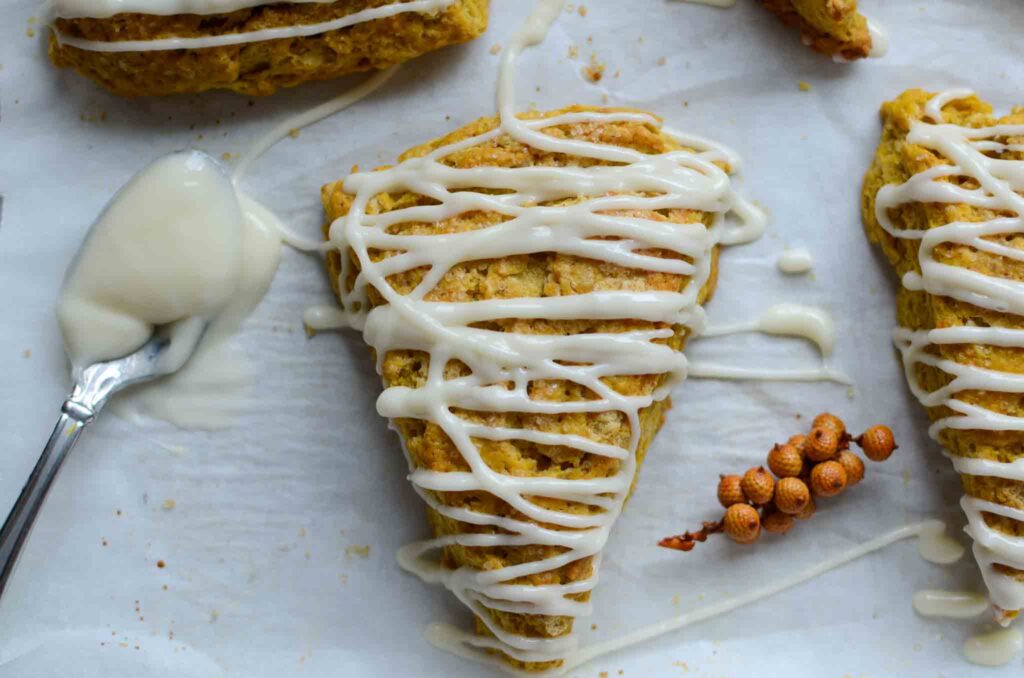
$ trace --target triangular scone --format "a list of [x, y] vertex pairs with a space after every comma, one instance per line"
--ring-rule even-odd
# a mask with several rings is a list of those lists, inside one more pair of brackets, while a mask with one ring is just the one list
[[[377, 409], [390, 416], [403, 441], [418, 490], [428, 504], [428, 518], [448, 572], [501, 578], [502, 571], [547, 559], [554, 566], [501, 583], [521, 602], [507, 603], [500, 585], [484, 594], [461, 590], [461, 580], [445, 584], [476, 613], [479, 634], [496, 637], [482, 644], [518, 666], [535, 671], [559, 665], [576, 615], [586, 614], [600, 553], [578, 558], [556, 538], [590, 537], [588, 529], [566, 526], [565, 516], [589, 522], [601, 515], [617, 516], [648, 448], [670, 405], [666, 390], [686, 366], [679, 353], [697, 317], [672, 323], [650, 321], [646, 300], [677, 298], [685, 291], [696, 308], [714, 289], [717, 271], [717, 224], [731, 206], [726, 160], [707, 149], [701, 157], [687, 151], [647, 113], [574, 107], [557, 111], [522, 115], [521, 123], [558, 142], [581, 140], [602, 152], [630, 153], [659, 162], [692, 162], [719, 179], [716, 199], [703, 198], [706, 210], [657, 206], [664, 196], [654, 189], [655, 182], [680, 180], [677, 170], [648, 168], [534, 148], [500, 131], [498, 118], [485, 118], [404, 154], [395, 170], [408, 182], [422, 182], [456, 168], [455, 190], [472, 192], [472, 201], [513, 200], [519, 175], [546, 174], [527, 190], [545, 194], [543, 199], [508, 209], [525, 221], [503, 247], [524, 253], [497, 257], [456, 257], [442, 264], [445, 271], [427, 291], [420, 285], [430, 271], [415, 258], [386, 277], [397, 302], [419, 288], [424, 300], [440, 307], [432, 321], [443, 322], [454, 313], [481, 308], [490, 318], [467, 325], [479, 332], [481, 352], [500, 347], [505, 365], [518, 365], [516, 350], [551, 344], [551, 369], [603, 369], [601, 352], [610, 365], [629, 356], [639, 347], [617, 346], [617, 338], [632, 337], [659, 351], [625, 371], [607, 371], [588, 387], [569, 379], [508, 379], [482, 412], [471, 404], [451, 409], [459, 432], [470, 431], [473, 448], [460, 450], [437, 421], [395, 416], [390, 392], [412, 399], [430, 380], [430, 352], [399, 348], [422, 340], [398, 317], [380, 323], [372, 315], [385, 307], [382, 292], [371, 284], [364, 295], [373, 309], [363, 333], [369, 340], [390, 331], [393, 349], [376, 356], [386, 389]], [[451, 194], [439, 191], [431, 198], [389, 185], [365, 204], [366, 218], [411, 209], [441, 218], [399, 222], [381, 233], [440, 238], [498, 228], [510, 218], [487, 209], [444, 211]], [[538, 520], [488, 491], [458, 491], [453, 479], [470, 471], [468, 456], [505, 479], [536, 483], [536, 490], [513, 498], [556, 513], [561, 520]], [[331, 278], [339, 297], [349, 294], [365, 273], [365, 262], [389, 262], [400, 253], [368, 246], [362, 264], [352, 245], [327, 257]], [[562, 185], [580, 181], [555, 168], [573, 168], [598, 179], [632, 171], [625, 185], [642, 175], [652, 190], [625, 194], [601, 187], [595, 195], [565, 195]], [[358, 197], [346, 182], [324, 185], [322, 193], [329, 232], [342, 230]], [[570, 211], [573, 207], [591, 209], [583, 220], [609, 234], [575, 241], [567, 212], [543, 226], [543, 207]], [[600, 247], [610, 259], [626, 244], [660, 272], [583, 256], [585, 247]], [[562, 605], [558, 613], [531, 613], [531, 589], [565, 593], [541, 606]], [[461, 360], [449, 359], [437, 388], [463, 380], [471, 371]], [[657, 230], [665, 243], [690, 243], [692, 255], [642, 245]], [[614, 206], [621, 198], [651, 206], [647, 209], [593, 210], [598, 200]], [[493, 535], [515, 542], [514, 533], [526, 534], [518, 544], [452, 543]], [[522, 404], [501, 405], [502, 394], [523, 392], [534, 412], [521, 412]], [[568, 308], [585, 295], [593, 316], [578, 318]], [[610, 397], [636, 407], [632, 415], [609, 405], [587, 405]], [[631, 242], [618, 234], [644, 224], [652, 230]], [[575, 498], [571, 487], [554, 488], [555, 479], [592, 487]], [[613, 298], [634, 294], [638, 304], [624, 312]], [[472, 252], [493, 253], [494, 243], [484, 239], [470, 247]], [[564, 352], [566, 341], [581, 341], [579, 354]], [[415, 159], [437, 158], [432, 169], [415, 165]], [[638, 436], [632, 437], [628, 416], [636, 416]], [[473, 188], [474, 175], [489, 183], [487, 189]], [[357, 224], [349, 234], [360, 239], [365, 228]], [[539, 303], [561, 318], [533, 310]], [[599, 549], [607, 535], [606, 527], [593, 545]], [[353, 176], [372, 181], [381, 171]], [[693, 265], [690, 275], [668, 271]], [[591, 301], [608, 294], [609, 306]], [[484, 516], [503, 525], [479, 524]], [[449, 254], [447, 245], [434, 255], [443, 258]], [[545, 487], [562, 498], [544, 497]], [[564, 123], [545, 126], [554, 117]], [[496, 367], [484, 361], [476, 369]]]
[[[49, 3], [53, 16], [48, 53], [54, 66], [74, 69], [112, 92], [125, 97], [158, 96], [226, 89], [250, 96], [262, 96], [306, 82], [336, 78], [355, 72], [387, 68], [443, 47], [472, 40], [486, 31], [489, 0], [456, 0], [446, 3], [416, 3], [417, 8], [371, 19], [372, 13], [401, 5], [404, 0], [319, 0], [314, 2], [242, 0], [238, 2], [191, 2], [178, 4], [193, 11], [176, 14], [159, 13], [160, 8], [174, 3], [154, 3], [154, 15], [122, 10], [112, 16], [103, 10], [125, 4], [103, 0], [57, 0]], [[209, 47], [196, 46], [171, 49], [159, 43], [173, 39], [196, 41], [227, 40], [227, 44]], [[129, 51], [105, 51], [109, 44], [123, 41], [136, 42], [140, 49]], [[231, 42], [267, 31], [284, 32], [273, 39]], [[330, 30], [307, 33], [312, 27], [350, 20], [354, 23]], [[233, 11], [217, 12], [217, 6], [239, 6]], [[89, 15], [89, 9], [99, 10], [95, 17]], [[127, 2], [129, 8], [145, 2]]]
[[898, 329], [895, 334], [911, 387], [935, 422], [931, 433], [941, 442], [962, 476], [969, 532], [975, 541], [974, 551], [1001, 621], [1015, 617], [1024, 598], [1024, 376], [1024, 229], [1024, 197], [1024, 108], [998, 120], [990, 106], [964, 90], [936, 95], [913, 89], [882, 106], [883, 136], [863, 187], [863, 216], [868, 238], [881, 247], [903, 282], [897, 296]]
[[857, 59], [869, 56], [872, 51], [872, 38], [866, 17], [858, 11], [856, 0], [762, 0], [765, 7], [777, 15], [786, 24], [798, 28], [805, 43], [816, 51], [846, 59]]

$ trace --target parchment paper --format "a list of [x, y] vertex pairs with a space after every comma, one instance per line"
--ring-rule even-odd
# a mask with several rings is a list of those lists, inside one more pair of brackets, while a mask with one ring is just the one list
[[[750, 0], [728, 11], [665, 0], [589, 0], [586, 15], [566, 13], [542, 46], [524, 57], [518, 89], [523, 107], [603, 102], [640, 106], [662, 114], [671, 125], [730, 144], [745, 157], [744, 189], [772, 212], [769, 232], [761, 241], [723, 254], [719, 290], [708, 308], [712, 323], [751, 319], [764, 305], [786, 300], [821, 305], [834, 312], [840, 335], [834, 363], [857, 379], [853, 398], [839, 385], [689, 381], [676, 390], [676, 406], [650, 453], [636, 491], [607, 548], [592, 619], [578, 622], [584, 644], [744, 590], [909, 521], [938, 516], [962, 539], [958, 480], [925, 434], [926, 421], [907, 391], [888, 336], [893, 322], [893, 279], [862, 236], [858, 207], [860, 181], [878, 138], [877, 106], [908, 87], [972, 86], [1003, 110], [1022, 101], [1024, 75], [1018, 58], [1024, 5], [1016, 0], [863, 0], [862, 7], [890, 30], [893, 49], [884, 60], [841, 65], [815, 54]], [[105, 415], [71, 456], [43, 511], [0, 612], [0, 676], [328, 677], [357, 675], [476, 676], [488, 671], [432, 649], [421, 637], [426, 624], [437, 619], [467, 625], [470, 617], [448, 594], [401, 573], [392, 556], [400, 545], [426, 533], [421, 506], [408, 486], [399, 447], [373, 408], [379, 384], [359, 336], [347, 333], [304, 337], [301, 310], [330, 298], [318, 259], [287, 251], [274, 286], [236, 341], [260, 374], [243, 419], [231, 430], [197, 434], [155, 422], [138, 427]], [[0, 9], [0, 433], [0, 513], [5, 515], [38, 456], [69, 383], [52, 308], [63, 272], [86, 229], [113, 191], [155, 155], [187, 146], [234, 155], [281, 118], [311, 106], [359, 79], [308, 86], [256, 101], [228, 93], [123, 102], [75, 75], [50, 68], [34, 2], [6, 0]], [[921, 619], [910, 609], [911, 594], [923, 587], [979, 589], [982, 585], [969, 555], [954, 569], [926, 564], [907, 541], [769, 600], [583, 667], [574, 675], [815, 676], [1018, 675], [1021, 659], [999, 671], [968, 666], [960, 646], [978, 624]], [[357, 164], [367, 167], [389, 161], [400, 151], [494, 110], [495, 45], [504, 44], [533, 5], [525, 0], [494, 0], [491, 26], [483, 39], [418, 59], [369, 100], [276, 146], [254, 169], [248, 188], [311, 238], [321, 222], [318, 188]], [[720, 472], [740, 472], [827, 407], [858, 429], [880, 420], [892, 424], [902, 447], [892, 461], [869, 467], [867, 480], [785, 536], [743, 549], [718, 538], [685, 555], [655, 547], [658, 538], [716, 517], [714, 484]], [[748, 335], [693, 343], [691, 357], [738, 364], [812, 365], [816, 353], [801, 341]], [[818, 260], [811, 276], [784, 277], [774, 261], [786, 245], [806, 245]], [[607, 67], [596, 85], [580, 74], [592, 55]]]

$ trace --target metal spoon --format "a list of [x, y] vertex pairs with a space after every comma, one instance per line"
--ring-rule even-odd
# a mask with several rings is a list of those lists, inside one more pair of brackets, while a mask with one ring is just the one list
[[206, 320], [195, 318], [176, 325], [159, 329], [141, 348], [124, 358], [94, 364], [82, 370], [69, 397], [63, 403], [61, 415], [40, 457], [3, 526], [0, 530], [0, 596], [2, 596], [22, 548], [48, 491], [68, 453], [75, 444], [85, 427], [91, 423], [110, 397], [120, 389], [177, 372], [194, 352], [207, 327]]

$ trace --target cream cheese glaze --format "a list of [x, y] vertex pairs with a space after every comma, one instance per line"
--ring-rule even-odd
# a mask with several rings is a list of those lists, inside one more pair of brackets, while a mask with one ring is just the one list
[[[974, 128], [944, 123], [942, 108], [948, 103], [972, 95], [969, 90], [956, 89], [937, 94], [925, 105], [926, 120], [914, 121], [906, 141], [938, 152], [947, 162], [918, 173], [902, 184], [885, 186], [877, 193], [875, 218], [892, 237], [920, 241], [918, 256], [921, 273], [908, 272], [901, 281], [906, 289], [922, 290], [1000, 312], [1024, 315], [1024, 283], [987, 275], [938, 261], [933, 253], [947, 243], [962, 244], [1016, 261], [1024, 259], [1022, 251], [990, 240], [990, 236], [1024, 233], [1024, 161], [997, 159], [984, 154], [988, 151], [1017, 150], [999, 140], [1024, 134], [1024, 125], [1002, 125]], [[928, 351], [930, 346], [973, 343], [1024, 349], [1024, 331], [1009, 328], [966, 326], [916, 331], [897, 327], [893, 339], [900, 351], [910, 389], [925, 407], [946, 407], [955, 414], [933, 422], [929, 433], [935, 440], [944, 429], [1007, 431], [1024, 431], [1024, 419], [1005, 415], [959, 400], [957, 394], [968, 389], [1015, 394], [1024, 393], [1024, 375], [999, 372], [942, 358]], [[996, 571], [991, 565], [997, 563], [1024, 570], [1024, 538], [1004, 534], [987, 525], [982, 514], [988, 512], [1024, 522], [1024, 511], [965, 496], [961, 503], [969, 521], [966, 530], [974, 541], [973, 549], [993, 603], [1004, 611], [1024, 608], [1024, 584]], [[915, 202], [971, 205], [997, 211], [1001, 216], [980, 222], [953, 222], [927, 230], [899, 229], [889, 217], [889, 209]], [[1024, 459], [1009, 463], [949, 456], [959, 473], [1024, 481]], [[915, 378], [916, 365], [933, 366], [953, 377], [946, 386], [929, 392]], [[963, 176], [977, 181], [977, 188], [967, 188], [940, 179]]]
[[230, 181], [211, 157], [196, 150], [163, 156], [141, 171], [112, 199], [93, 226], [66, 279], [58, 301], [57, 313], [66, 348], [75, 373], [92, 363], [126, 356], [147, 341], [157, 326], [184, 322], [194, 318], [212, 319], [228, 304], [238, 285], [242, 262], [243, 215]]
[[[412, 12], [419, 13], [441, 12], [457, 0], [397, 0], [392, 3], [366, 9], [328, 21], [262, 29], [253, 31], [196, 37], [170, 37], [147, 40], [94, 41], [62, 34], [52, 22], [58, 18], [107, 18], [118, 12], [135, 11], [150, 14], [215, 14], [269, 3], [250, 0], [158, 0], [152, 3], [142, 0], [59, 0], [51, 7], [48, 18], [55, 36], [61, 44], [85, 50], [103, 52], [129, 52], [211, 48], [271, 40], [313, 36], [370, 21]], [[311, 0], [324, 5], [328, 0]], [[298, 4], [293, 0], [287, 0], [292, 4]]]
[[[485, 608], [527, 613], [580, 616], [589, 613], [589, 604], [565, 597], [592, 589], [594, 578], [565, 585], [525, 586], [509, 583], [515, 578], [544, 572], [592, 555], [596, 564], [635, 474], [640, 409], [668, 396], [669, 389], [686, 375], [686, 357], [655, 341], [672, 335], [670, 329], [607, 334], [548, 336], [490, 332], [472, 325], [495, 318], [599, 319], [637, 318], [700, 329], [704, 317], [696, 296], [711, 272], [711, 253], [718, 244], [741, 243], [757, 237], [764, 227], [764, 214], [734, 192], [728, 174], [714, 163], [723, 160], [736, 170], [740, 160], [726, 148], [699, 138], [663, 129], [691, 149], [652, 155], [616, 146], [548, 136], [544, 128], [574, 123], [631, 121], [662, 128], [656, 117], [636, 112], [574, 112], [547, 119], [521, 120], [515, 115], [514, 68], [521, 50], [542, 40], [562, 9], [562, 0], [540, 0], [529, 20], [504, 51], [498, 86], [499, 128], [381, 171], [352, 174], [343, 187], [355, 196], [348, 214], [330, 225], [330, 240], [342, 253], [351, 249], [361, 264], [352, 289], [341, 295], [348, 325], [361, 330], [381, 362], [389, 350], [416, 349], [430, 354], [430, 375], [421, 388], [386, 387], [376, 406], [383, 417], [427, 419], [442, 427], [472, 470], [447, 473], [411, 468], [410, 479], [420, 496], [438, 513], [460, 521], [503, 528], [494, 534], [459, 534], [407, 545], [398, 555], [402, 566], [429, 582], [443, 584], [486, 623], [494, 637], [478, 640], [524, 662], [562, 659], [576, 650], [576, 635], [542, 639], [511, 634], [492, 622]], [[690, 276], [687, 286], [679, 292], [604, 291], [560, 297], [491, 300], [468, 303], [429, 302], [423, 298], [453, 265], [465, 261], [552, 250], [635, 268]], [[552, 445], [566, 445], [623, 461], [615, 477], [585, 480], [517, 477], [496, 473], [482, 459], [473, 438], [527, 440]], [[466, 423], [452, 411], [458, 409], [551, 413], [620, 411], [627, 417], [633, 433], [626, 449], [570, 435]], [[596, 167], [451, 168], [439, 162], [445, 156], [504, 134], [536, 149], [617, 163]], [[491, 571], [443, 568], [428, 555], [453, 542], [468, 546], [547, 544], [565, 548], [561, 555]], [[411, 220], [431, 222], [472, 210], [494, 211], [508, 217], [503, 223], [474, 231], [425, 237], [389, 233], [389, 225]], [[439, 504], [430, 492], [484, 490], [505, 501], [529, 520], [505, 518]], [[580, 383], [596, 395], [594, 400], [557, 403], [530, 399], [526, 384], [543, 378]], [[675, 224], [609, 215], [608, 211], [685, 208], [714, 212], [714, 224]], [[669, 382], [649, 396], [625, 396], [606, 385], [603, 375], [652, 373], [670, 373]], [[378, 193], [408, 190], [433, 197], [436, 204], [371, 215], [367, 205]], [[534, 494], [583, 502], [605, 509], [595, 516], [544, 509], [527, 498]], [[423, 265], [431, 268], [421, 284], [409, 295], [398, 294], [386, 281], [389, 275]], [[442, 368], [451, 360], [462, 360], [473, 374], [446, 381]], [[646, 247], [680, 253], [687, 260], [646, 256]], [[367, 291], [371, 286], [388, 302], [370, 309]], [[403, 252], [376, 262], [368, 254], [376, 248]], [[549, 201], [580, 197], [572, 206], [550, 206]], [[352, 266], [344, 255], [341, 280], [347, 280]], [[472, 188], [500, 189], [496, 194]]]
[[142, 170], [112, 199], [91, 230], [64, 283], [57, 305], [57, 315], [74, 376], [91, 363], [123, 357], [140, 347], [158, 327], [169, 327], [171, 332], [193, 332], [209, 325], [194, 355], [178, 373], [126, 392], [111, 404], [116, 411], [130, 417], [146, 414], [189, 428], [215, 428], [225, 425], [240, 408], [238, 398], [251, 381], [245, 365], [225, 343], [266, 293], [280, 258], [280, 238], [271, 226], [241, 204], [230, 179], [210, 156], [195, 150], [164, 155]]

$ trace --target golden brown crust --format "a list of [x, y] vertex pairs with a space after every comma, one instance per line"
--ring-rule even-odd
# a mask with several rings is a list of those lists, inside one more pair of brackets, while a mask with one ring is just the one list
[[[873, 162], [864, 179], [862, 213], [868, 239], [880, 247], [900, 277], [907, 272], [921, 272], [918, 257], [919, 240], [894, 238], [883, 230], [875, 216], [875, 196], [884, 185], [901, 183], [925, 169], [948, 162], [931, 149], [907, 143], [906, 137], [913, 122], [924, 118], [924, 107], [933, 94], [919, 90], [910, 90], [882, 106], [883, 135]], [[897, 314], [900, 325], [914, 330], [964, 326], [982, 326], [1024, 328], [1024, 317], [992, 311], [956, 300], [900, 287], [897, 296]], [[955, 456], [1010, 462], [1024, 456], [1024, 433], [1012, 431], [961, 430], [947, 429], [940, 434], [941, 443]], [[935, 228], [954, 221], [982, 221], [997, 216], [992, 211], [963, 204], [910, 203], [889, 211], [897, 228], [920, 230]], [[930, 351], [944, 359], [1010, 373], [1024, 373], [1024, 353], [1022, 349], [973, 344], [931, 346]], [[945, 243], [933, 252], [938, 261], [979, 272], [1015, 280], [1024, 280], [1024, 263], [982, 252], [965, 245]], [[951, 102], [944, 109], [945, 121], [973, 128], [1000, 123], [1024, 124], [1024, 109], [1019, 109], [997, 122], [989, 105], [973, 96]], [[963, 475], [962, 480], [966, 494], [1024, 510], [1024, 483], [998, 478]], [[1024, 416], [1024, 399], [1020, 395], [976, 390], [959, 392], [956, 398], [994, 411], [1018, 417]], [[922, 386], [932, 391], [948, 383], [951, 377], [934, 367], [917, 365], [916, 372]], [[985, 512], [985, 521], [1001, 532], [1024, 537], [1024, 523]], [[1009, 235], [992, 238], [1009, 247], [1024, 249], [1020, 240]], [[927, 411], [933, 420], [956, 414], [947, 408], [938, 406]], [[994, 566], [1024, 583], [1024, 573], [998, 565]], [[1022, 153], [1005, 152], [1002, 158], [1022, 159]], [[1020, 138], [1007, 143], [1023, 143]]]
[[[84, 50], [60, 44], [52, 33], [50, 37], [50, 57], [56, 67], [71, 67], [120, 96], [154, 96], [225, 89], [248, 95], [264, 95], [308, 81], [330, 79], [354, 72], [386, 68], [445, 46], [465, 42], [481, 35], [487, 24], [488, 0], [460, 0], [443, 12], [428, 14], [409, 12], [307, 37], [290, 38], [203, 49], [110, 53]], [[180, 15], [164, 16], [124, 13], [105, 19], [57, 19], [56, 26], [65, 35], [94, 41], [147, 40], [174, 37], [201, 37], [328, 21], [369, 8], [390, 4], [395, 0], [341, 0], [332, 3], [268, 4], [218, 15]]]
[[[602, 289], [681, 290], [689, 278], [677, 275], [647, 272], [557, 253], [542, 253], [458, 264], [426, 298], [451, 301], [568, 295]], [[571, 447], [542, 445], [519, 441], [477, 441], [482, 457], [491, 468], [510, 474], [578, 479], [610, 476], [618, 471], [620, 461], [585, 453]], [[461, 412], [461, 417], [494, 425], [530, 428], [577, 435], [621, 446], [628, 446], [629, 424], [616, 412], [545, 415], [506, 413]], [[444, 162], [460, 168], [479, 166], [519, 167], [523, 166], [589, 164], [597, 162], [538, 151], [501, 136], [448, 157]], [[578, 124], [546, 129], [549, 134], [618, 145], [652, 153], [680, 148], [675, 141], [650, 125], [623, 122]], [[458, 451], [437, 425], [419, 420], [396, 421], [414, 465], [437, 471], [451, 471], [468, 468]], [[444, 550], [443, 563], [450, 567], [466, 566], [488, 570], [549, 557], [561, 551], [558, 547], [537, 546], [484, 548], [453, 546]], [[636, 320], [580, 320], [558, 321], [509, 319], [493, 323], [493, 330], [532, 333], [616, 332], [657, 325]], [[537, 637], [557, 637], [572, 631], [572, 617], [517, 614], [490, 610], [493, 621], [512, 633]], [[425, 381], [429, 355], [411, 351], [390, 351], [383, 360], [383, 378], [386, 384], [416, 387]], [[471, 506], [477, 511], [526, 518], [501, 500], [485, 492], [435, 492], [438, 501], [449, 506]], [[473, 212], [437, 223], [402, 224], [400, 232], [441, 233], [480, 228], [495, 222], [496, 214]], [[536, 585], [577, 581], [591, 576], [592, 558], [584, 558], [560, 568], [522, 579], [518, 582]], [[404, 154], [401, 159], [422, 156], [440, 147], [496, 128], [497, 118], [485, 118]], [[577, 385], [558, 380], [531, 383], [531, 398], [566, 402], [592, 397]], [[666, 400], [641, 410], [641, 438], [637, 453], [638, 468], [671, 403]], [[667, 378], [664, 374], [621, 375], [605, 380], [619, 392], [633, 395], [649, 394]], [[321, 189], [328, 224], [347, 213], [353, 198], [338, 181]], [[457, 522], [428, 509], [428, 517], [435, 535], [495, 529]], [[637, 213], [644, 218], [680, 223], [711, 222], [710, 214], [687, 210]], [[417, 203], [418, 195], [379, 195], [370, 208], [382, 212]], [[536, 497], [531, 500], [556, 510], [586, 513], [599, 510], [586, 504]], [[415, 286], [422, 272], [412, 271], [388, 279], [393, 288], [405, 293]], [[337, 292], [341, 256], [336, 252], [328, 257], [328, 269]], [[688, 333], [679, 325], [667, 343], [680, 350]], [[710, 296], [716, 281], [717, 262], [715, 257], [712, 275], [700, 294], [701, 303]], [[508, 660], [529, 671], [550, 668], [559, 662], [525, 663]], [[572, 110], [597, 110], [577, 107], [560, 111], [528, 114], [524, 117], [550, 117]], [[446, 374], [461, 375], [466, 366], [450, 362]], [[371, 293], [371, 304], [381, 303], [380, 297]], [[478, 621], [479, 632], [487, 629]]]
[[852, 60], [870, 56], [872, 42], [866, 18], [857, 9], [857, 0], [762, 0], [765, 7], [774, 13], [787, 25], [797, 27], [808, 46], [819, 52]]

